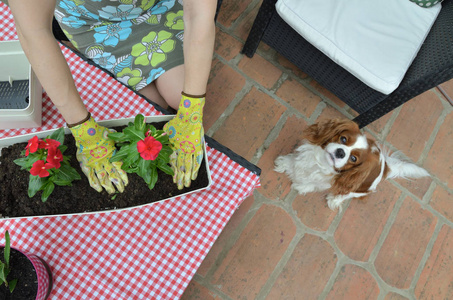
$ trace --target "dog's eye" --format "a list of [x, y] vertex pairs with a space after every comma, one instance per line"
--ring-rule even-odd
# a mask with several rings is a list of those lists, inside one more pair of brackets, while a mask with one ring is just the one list
[[357, 163], [357, 157], [353, 155], [351, 155], [350, 158], [351, 161], [355, 163], [356, 161]]
[[341, 143], [346, 144], [347, 140], [347, 138], [343, 136], [341, 136], [340, 139]]

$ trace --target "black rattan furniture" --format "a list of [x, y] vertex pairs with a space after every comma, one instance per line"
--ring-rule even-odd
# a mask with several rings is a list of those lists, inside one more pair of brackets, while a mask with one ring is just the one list
[[281, 19], [275, 9], [276, 0], [264, 0], [244, 46], [241, 52], [250, 58], [254, 55], [259, 43], [263, 41], [289, 60], [303, 71], [346, 103], [360, 115], [354, 119], [362, 128], [416, 96], [448, 80], [453, 78], [453, 0], [445, 0], [442, 4], [442, 9], [431, 30], [417, 56], [408, 70], [399, 87], [388, 96], [370, 88], [337, 64], [309, 43]]

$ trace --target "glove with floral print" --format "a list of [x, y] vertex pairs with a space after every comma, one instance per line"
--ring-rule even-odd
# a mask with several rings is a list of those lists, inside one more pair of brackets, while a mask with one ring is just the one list
[[188, 95], [183, 92], [181, 101], [175, 118], [166, 123], [163, 129], [168, 133], [173, 152], [170, 158], [170, 163], [174, 172], [173, 182], [177, 184], [178, 189], [190, 186], [192, 180], [196, 180], [203, 157], [204, 129], [203, 131], [202, 117], [203, 109], [205, 102], [205, 95], [197, 96]]
[[103, 187], [110, 194], [115, 192], [114, 184], [119, 192], [123, 192], [125, 187], [128, 183], [127, 173], [121, 169], [122, 162], [108, 162], [116, 150], [114, 142], [107, 135], [115, 130], [111, 130], [96, 123], [89, 113], [87, 118], [78, 124], [68, 125], [75, 139], [77, 148], [78, 148], [76, 155], [83, 172], [87, 177], [91, 186], [97, 191], [101, 192]]

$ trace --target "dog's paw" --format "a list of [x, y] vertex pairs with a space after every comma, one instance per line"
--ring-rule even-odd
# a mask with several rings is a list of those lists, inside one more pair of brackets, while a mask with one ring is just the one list
[[335, 196], [332, 194], [328, 194], [326, 198], [327, 200], [328, 207], [332, 210], [340, 209], [339, 210], [341, 213], [342, 206], [340, 205], [344, 202], [344, 198], [340, 196]]
[[298, 192], [299, 194], [304, 195], [308, 193], [315, 192], [316, 190], [311, 186], [304, 185], [299, 183], [293, 183], [292, 186], [292, 188]]
[[275, 163], [274, 169], [276, 172], [283, 173], [288, 170], [289, 166], [289, 161], [291, 160], [287, 157], [289, 156], [278, 156], [274, 162], [274, 165]]

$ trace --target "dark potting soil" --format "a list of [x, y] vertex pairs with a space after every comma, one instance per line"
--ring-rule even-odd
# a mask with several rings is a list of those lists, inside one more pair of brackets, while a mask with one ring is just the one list
[[[203, 160], [197, 179], [191, 183], [191, 187], [178, 190], [171, 176], [166, 174], [158, 169], [158, 180], [154, 188], [150, 190], [142, 178], [134, 173], [128, 173], [129, 184], [125, 188], [124, 192], [111, 195], [104, 191], [99, 193], [90, 187], [88, 180], [80, 169], [76, 156], [75, 142], [71, 134], [66, 134], [64, 144], [69, 147], [63, 154], [71, 158], [70, 163], [80, 174], [81, 180], [73, 181], [72, 186], [57, 186], [45, 203], [41, 201], [41, 191], [31, 198], [28, 197], [29, 172], [22, 169], [12, 161], [21, 157], [20, 152], [26, 147], [27, 143], [16, 144], [2, 149], [0, 157], [0, 218], [49, 215], [90, 212], [131, 207], [151, 203], [209, 186], [209, 181], [205, 160]], [[158, 129], [162, 128], [165, 122], [152, 123]], [[125, 126], [113, 128], [119, 131]]]
[[[37, 277], [32, 263], [28, 259], [27, 257], [15, 249], [11, 249], [10, 256], [10, 267], [11, 271], [7, 278], [9, 282], [14, 279], [18, 279], [17, 284], [12, 294], [8, 288], [3, 283], [0, 287], [0, 300], [26, 300], [35, 299], [37, 294]], [[0, 257], [3, 258], [4, 248], [0, 248]]]

